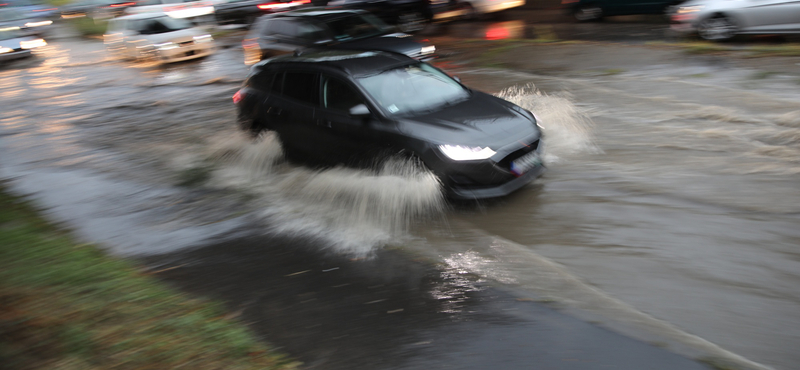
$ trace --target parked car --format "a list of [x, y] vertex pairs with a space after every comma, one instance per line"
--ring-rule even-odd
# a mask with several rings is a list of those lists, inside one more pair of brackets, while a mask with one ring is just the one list
[[215, 5], [215, 16], [218, 24], [239, 24], [252, 25], [257, 18], [261, 15], [287, 11], [311, 5], [311, 0], [229, 0], [220, 2]]
[[104, 36], [104, 42], [109, 51], [126, 58], [141, 59], [153, 59], [160, 62], [175, 62], [208, 56], [215, 50], [213, 38], [202, 29], [185, 20], [172, 18], [162, 13], [144, 13], [120, 17], [109, 20], [107, 32]]
[[78, 0], [65, 5], [60, 8], [62, 18], [67, 19], [72, 18], [87, 17], [100, 19], [104, 19], [116, 17], [123, 15], [126, 9], [137, 4], [137, 1], [123, 0]]
[[20, 34], [42, 36], [51, 29], [52, 20], [40, 17], [33, 17], [30, 15], [38, 15], [35, 13], [26, 13], [14, 8], [0, 8], [0, 29], [7, 30], [18, 30]]
[[211, 24], [215, 22], [214, 15], [215, 9], [213, 3], [209, 0], [139, 0], [135, 6], [128, 7], [125, 11], [126, 14], [157, 13], [163, 13], [173, 18], [189, 20], [196, 24]]
[[386, 23], [397, 26], [400, 31], [410, 33], [420, 31], [429, 23], [433, 21], [442, 21], [467, 16], [470, 12], [469, 4], [458, 0], [333, 0], [326, 4], [330, 7], [365, 10], [380, 18]]
[[56, 19], [59, 15], [57, 7], [47, 3], [42, 0], [2, 0], [0, 3], [0, 9], [4, 9], [11, 8], [16, 9], [22, 13], [28, 18], [35, 18], [51, 20]]
[[43, 39], [33, 36], [25, 34], [19, 30], [8, 28], [2, 28], [0, 31], [0, 62], [5, 62], [11, 60], [28, 57], [32, 56], [32, 51], [37, 48], [48, 45]]
[[585, 21], [598, 20], [605, 16], [629, 15], [642, 14], [660, 14], [669, 15], [683, 0], [562, 0], [562, 5], [579, 21]]
[[242, 128], [251, 132], [270, 130], [276, 132], [289, 159], [298, 158], [331, 165], [342, 164], [357, 166], [379, 163], [381, 159], [400, 155], [420, 161], [438, 177], [449, 197], [468, 199], [504, 196], [524, 186], [543, 172], [541, 132], [533, 113], [504, 100], [469, 88], [431, 65], [400, 54], [375, 51], [324, 50], [274, 58], [255, 64], [243, 86], [233, 97]]
[[800, 2], [794, 0], [726, 1], [722, 0], [692, 0], [682, 4], [672, 16], [672, 29], [681, 33], [691, 33], [696, 32], [701, 38], [709, 40], [724, 40], [729, 39], [738, 34], [800, 34]]
[[425, 59], [434, 57], [435, 47], [415, 41], [409, 34], [395, 33], [393, 29], [366, 11], [318, 8], [309, 8], [264, 16], [258, 19], [243, 42], [246, 65], [277, 55], [291, 53], [300, 48], [325, 47], [336, 49], [363, 50], [380, 50], [401, 53], [419, 59]]

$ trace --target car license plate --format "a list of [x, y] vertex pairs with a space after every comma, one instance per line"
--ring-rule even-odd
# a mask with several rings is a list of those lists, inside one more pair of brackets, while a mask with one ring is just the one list
[[533, 168], [538, 166], [542, 164], [541, 160], [537, 152], [532, 152], [521, 157], [516, 160], [511, 162], [510, 171], [517, 176], [520, 176], [527, 172]]

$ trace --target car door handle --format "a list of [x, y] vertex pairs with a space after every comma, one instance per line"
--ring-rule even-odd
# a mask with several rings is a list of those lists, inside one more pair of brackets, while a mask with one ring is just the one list
[[268, 115], [275, 116], [280, 116], [282, 113], [283, 112], [281, 108], [271, 107], [269, 107], [266, 112]]

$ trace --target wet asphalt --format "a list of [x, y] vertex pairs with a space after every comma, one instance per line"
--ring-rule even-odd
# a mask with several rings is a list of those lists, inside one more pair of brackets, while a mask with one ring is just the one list
[[250, 236], [188, 251], [142, 259], [161, 280], [189, 293], [225, 302], [232, 314], [251, 327], [260, 338], [304, 363], [304, 369], [560, 369], [709, 369], [705, 365], [667, 351], [657, 346], [632, 339], [563, 313], [556, 306], [527, 294], [523, 296], [487, 285], [477, 277], [464, 272], [448, 270], [430, 261], [413, 257], [398, 249], [383, 249], [366, 258], [351, 258], [321, 249], [318, 240], [280, 236]]

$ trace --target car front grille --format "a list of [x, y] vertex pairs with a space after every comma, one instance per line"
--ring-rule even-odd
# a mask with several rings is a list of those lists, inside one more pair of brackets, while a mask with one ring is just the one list
[[194, 41], [188, 41], [179, 43], [177, 44], [181, 47], [183, 47], [190, 46], [194, 44]]
[[529, 153], [533, 152], [537, 150], [539, 145], [539, 140], [537, 140], [532, 143], [525, 146], [511, 153], [505, 157], [497, 163], [502, 169], [510, 170], [511, 162]]

